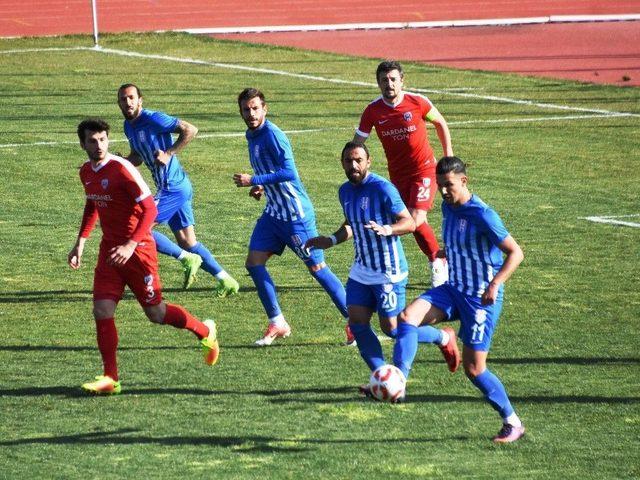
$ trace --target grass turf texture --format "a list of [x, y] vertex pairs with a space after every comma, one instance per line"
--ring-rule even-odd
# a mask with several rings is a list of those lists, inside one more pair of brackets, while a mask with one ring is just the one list
[[[356, 349], [343, 347], [343, 323], [328, 299], [290, 251], [269, 263], [285, 314], [293, 328], [293, 337], [268, 349], [250, 347], [265, 326], [264, 314], [243, 264], [248, 238], [262, 207], [231, 183], [233, 172], [249, 171], [243, 123], [237, 113], [236, 95], [246, 85], [264, 89], [270, 106], [270, 118], [284, 130], [320, 129], [312, 133], [290, 134], [299, 171], [315, 204], [320, 232], [330, 234], [342, 221], [336, 190], [344, 177], [337, 158], [343, 143], [350, 138], [364, 106], [378, 94], [376, 88], [158, 60], [129, 58], [88, 51], [0, 54], [0, 143], [63, 142], [55, 145], [0, 147], [4, 176], [0, 186], [0, 244], [2, 264], [0, 287], [0, 411], [0, 478], [87, 478], [115, 471], [119, 477], [246, 478], [378, 478], [637, 478], [640, 474], [638, 352], [640, 229], [587, 222], [579, 216], [638, 214], [639, 118], [619, 117], [495, 123], [491, 121], [589, 114], [440, 93], [428, 94], [450, 122], [456, 154], [470, 163], [471, 188], [496, 209], [525, 251], [526, 260], [507, 286], [505, 306], [490, 357], [490, 367], [501, 377], [529, 433], [514, 446], [494, 446], [489, 439], [499, 428], [499, 419], [461, 372], [450, 376], [435, 347], [421, 347], [408, 388], [408, 403], [396, 407], [359, 399], [355, 387], [369, 377]], [[198, 236], [241, 283], [241, 294], [228, 300], [213, 297], [211, 277], [201, 273], [193, 291], [180, 292], [181, 272], [177, 261], [160, 258], [166, 298], [218, 323], [222, 352], [218, 366], [206, 368], [192, 334], [149, 324], [131, 295], [118, 308], [122, 395], [109, 399], [83, 396], [78, 385], [101, 371], [91, 314], [91, 285], [99, 232], [89, 241], [82, 271], [71, 272], [65, 258], [74, 241], [84, 202], [76, 171], [85, 157], [76, 143], [75, 126], [85, 116], [102, 116], [112, 124], [112, 150], [126, 153], [115, 89], [126, 81], [140, 84], [148, 108], [166, 111], [198, 125], [201, 134], [180, 157], [194, 184]], [[104, 36], [106, 47], [372, 83], [377, 61], [169, 34]], [[406, 85], [580, 107], [640, 113], [639, 90], [406, 64]], [[429, 282], [424, 261], [411, 237], [404, 242], [411, 268], [408, 299], [416, 297]], [[90, 45], [86, 36], [42, 39], [0, 40], [0, 50]], [[327, 263], [345, 281], [353, 255], [350, 244], [327, 251]], [[387, 174], [377, 139], [371, 139], [374, 171]], [[430, 218], [439, 233], [440, 212], [435, 208]]]

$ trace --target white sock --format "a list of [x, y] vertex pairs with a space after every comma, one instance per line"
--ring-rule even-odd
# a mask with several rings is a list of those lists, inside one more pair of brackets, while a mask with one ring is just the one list
[[276, 316], [269, 319], [270, 324], [274, 324], [279, 327], [283, 327], [288, 324], [287, 323], [283, 315], [281, 314], [280, 314]]
[[442, 333], [442, 339], [440, 343], [440, 345], [444, 346], [447, 345], [450, 339], [450, 335], [445, 331], [441, 331]]
[[230, 275], [225, 271], [223, 270], [215, 274], [215, 278], [219, 280], [228, 279], [226, 278], [231, 278]]
[[511, 425], [515, 427], [519, 427], [523, 426], [521, 421], [515, 412], [503, 419], [503, 423]]
[[180, 260], [184, 259], [188, 253], [188, 252], [184, 250], [183, 249], [177, 259]]

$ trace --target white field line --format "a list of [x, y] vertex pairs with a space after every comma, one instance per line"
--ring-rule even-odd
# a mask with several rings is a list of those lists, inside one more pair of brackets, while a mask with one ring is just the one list
[[412, 22], [347, 23], [343, 24], [284, 25], [223, 27], [178, 29], [172, 31], [194, 34], [237, 34], [275, 32], [297, 32], [359, 30], [429, 28], [495, 26], [527, 25], [532, 24], [591, 22], [629, 21], [640, 20], [640, 14], [616, 14], [612, 15], [558, 15], [534, 17], [500, 18]]
[[611, 224], [618, 225], [627, 226], [636, 228], [640, 228], [640, 223], [618, 220], [617, 219], [621, 218], [625, 218], [640, 217], [640, 214], [629, 214], [631, 215], [608, 216], [598, 216], [580, 217], [578, 218], [597, 223]]
[[[378, 88], [376, 83], [347, 80], [277, 70], [226, 63], [222, 63], [188, 58], [177, 57], [155, 54], [146, 54], [138, 52], [106, 48], [95, 46], [93, 47], [70, 47], [69, 50], [80, 50], [95, 51], [103, 53], [128, 57], [148, 59], [198, 65], [268, 74], [321, 82]], [[619, 112], [602, 109], [585, 108], [537, 102], [529, 100], [521, 100], [512, 98], [461, 92], [448, 90], [413, 88], [407, 90], [422, 93], [432, 93], [457, 97], [478, 99], [503, 103], [525, 105], [539, 108], [601, 114], [615, 116], [640, 117], [640, 115], [627, 112]], [[49, 49], [32, 49], [29, 51], [46, 51]], [[62, 49], [57, 48], [50, 51], [61, 51]], [[13, 50], [12, 53], [19, 53], [19, 50]]]
[[[512, 123], [527, 122], [532, 123], [550, 121], [556, 121], [599, 118], [614, 118], [628, 116], [625, 114], [612, 115], [596, 114], [591, 115], [577, 115], [517, 118], [459, 121], [451, 121], [447, 124], [451, 126], [477, 124], [489, 124]], [[0, 144], [0, 149], [5, 148], [33, 147], [42, 146], [55, 146], [69, 144], [77, 144], [77, 141], [41, 141], [26, 143], [16, 143]], [[315, 133], [319, 133], [331, 131], [346, 131], [355, 132], [355, 126], [353, 127], [317, 128], [309, 129], [286, 130], [285, 133], [289, 135]], [[199, 133], [196, 138], [200, 139], [227, 138], [240, 137], [244, 138], [245, 132], [227, 132], [225, 133]], [[118, 143], [127, 142], [126, 139], [117, 138], [115, 139], [110, 139], [110, 143]]]

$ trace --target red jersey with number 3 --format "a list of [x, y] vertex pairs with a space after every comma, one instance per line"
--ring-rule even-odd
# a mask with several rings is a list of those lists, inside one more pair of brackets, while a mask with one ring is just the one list
[[[142, 215], [142, 209], [137, 203], [151, 195], [151, 192], [138, 170], [129, 161], [114, 155], [110, 154], [107, 158], [94, 169], [89, 160], [80, 167], [80, 177], [85, 190], [87, 201], [92, 201], [95, 206], [103, 233], [103, 243], [114, 246], [122, 244], [131, 238]], [[150, 230], [141, 241], [144, 243], [153, 242]]]
[[398, 105], [392, 106], [385, 102], [382, 95], [368, 105], [363, 113], [356, 133], [361, 136], [368, 137], [374, 127], [381, 142], [387, 158], [390, 180], [395, 183], [408, 177], [433, 175], [436, 163], [434, 157], [433, 151], [429, 143], [425, 119], [430, 110], [434, 108], [431, 102], [424, 96], [403, 91], [403, 99]]

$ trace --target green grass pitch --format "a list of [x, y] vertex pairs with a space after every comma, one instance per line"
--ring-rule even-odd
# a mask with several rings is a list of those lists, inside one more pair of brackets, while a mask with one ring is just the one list
[[[351, 137], [363, 107], [379, 93], [371, 84], [379, 61], [170, 34], [104, 36], [104, 48], [205, 61], [201, 64], [67, 48], [92, 45], [87, 37], [0, 40], [0, 325], [0, 478], [241, 478], [523, 478], [639, 478], [640, 358], [638, 351], [640, 308], [640, 228], [590, 222], [584, 216], [631, 216], [620, 219], [639, 224], [640, 90], [406, 64], [406, 87], [423, 89], [449, 121], [456, 154], [470, 163], [471, 188], [496, 209], [525, 251], [526, 260], [507, 285], [505, 306], [489, 360], [491, 368], [501, 377], [529, 433], [515, 445], [495, 447], [489, 439], [499, 429], [499, 419], [464, 376], [448, 372], [436, 347], [421, 347], [408, 388], [408, 403], [396, 406], [360, 400], [355, 389], [369, 374], [356, 349], [343, 347], [343, 323], [325, 295], [290, 251], [270, 263], [284, 313], [294, 329], [293, 337], [265, 350], [250, 346], [265, 327], [264, 313], [243, 266], [248, 238], [262, 207], [233, 185], [232, 173], [249, 170], [243, 124], [237, 112], [236, 96], [244, 87], [255, 86], [266, 92], [271, 119], [290, 134], [298, 168], [315, 205], [321, 233], [331, 233], [342, 221], [336, 192], [344, 177], [337, 157], [342, 146]], [[198, 236], [243, 286], [239, 296], [221, 300], [212, 296], [213, 281], [201, 273], [193, 291], [182, 292], [180, 265], [164, 256], [161, 266], [166, 298], [218, 323], [222, 350], [219, 365], [207, 369], [192, 334], [150, 324], [129, 294], [118, 308], [123, 395], [111, 398], [85, 397], [77, 387], [101, 371], [91, 314], [91, 285], [99, 232], [89, 242], [82, 270], [73, 273], [66, 265], [66, 256], [75, 239], [84, 201], [76, 170], [84, 160], [74, 130], [85, 116], [102, 116], [112, 124], [112, 151], [126, 151], [115, 89], [126, 81], [141, 85], [147, 107], [171, 113], [199, 126], [200, 135], [180, 157], [194, 184]], [[425, 263], [411, 237], [404, 241], [411, 268], [408, 298], [421, 294], [429, 279]], [[350, 244], [327, 251], [327, 262], [345, 281], [353, 254]], [[386, 175], [384, 157], [377, 139], [371, 139], [374, 171]], [[440, 212], [436, 208], [429, 217], [439, 233]]]

